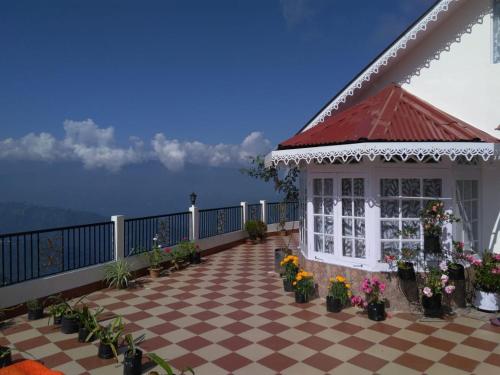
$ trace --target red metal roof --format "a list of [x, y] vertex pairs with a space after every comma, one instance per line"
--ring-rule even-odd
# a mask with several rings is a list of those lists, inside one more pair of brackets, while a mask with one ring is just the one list
[[496, 143], [500, 140], [446, 113], [395, 85], [390, 85], [375, 95], [343, 111], [326, 118], [324, 122], [297, 135], [281, 143], [277, 149], [286, 149], [340, 144], [367, 142], [479, 142]]

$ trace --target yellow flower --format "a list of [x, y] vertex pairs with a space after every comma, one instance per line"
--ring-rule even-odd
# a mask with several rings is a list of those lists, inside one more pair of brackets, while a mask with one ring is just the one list
[[332, 283], [335, 282], [335, 278], [331, 277], [330, 278], [329, 280], [331, 284]]
[[293, 281], [292, 285], [294, 286], [298, 283], [296, 281]]
[[345, 277], [339, 275], [339, 276], [336, 277], [336, 280], [339, 282], [344, 282], [346, 281]]
[[302, 275], [297, 275], [296, 280], [298, 281], [302, 280]]
[[351, 288], [351, 284], [347, 283], [345, 285], [347, 289], [350, 289]]

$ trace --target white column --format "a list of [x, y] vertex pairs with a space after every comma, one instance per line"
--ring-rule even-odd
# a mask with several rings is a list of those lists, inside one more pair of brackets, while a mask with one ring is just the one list
[[247, 202], [240, 202], [240, 204], [242, 207], [242, 230], [244, 230], [245, 226], [246, 223], [248, 219], [247, 216]]
[[266, 200], [260, 200], [261, 208], [261, 219], [266, 225], [267, 223], [267, 204]]
[[194, 205], [193, 205], [188, 209], [191, 213], [190, 237], [190, 241], [194, 241], [198, 240], [199, 236], [199, 212], [198, 208]]
[[114, 244], [115, 260], [125, 259], [124, 250], [124, 222], [125, 216], [121, 215], [115, 215], [111, 217], [111, 221], [114, 222]]

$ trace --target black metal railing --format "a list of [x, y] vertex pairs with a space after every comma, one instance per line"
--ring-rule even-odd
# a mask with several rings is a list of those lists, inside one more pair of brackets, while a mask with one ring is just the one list
[[298, 202], [273, 202], [267, 204], [267, 224], [284, 223], [290, 221], [297, 221], [299, 216], [299, 209]]
[[234, 206], [221, 208], [199, 210], [199, 239], [220, 235], [226, 233], [242, 230], [242, 218], [243, 212], [241, 206]]
[[159, 245], [164, 247], [173, 246], [185, 239], [189, 239], [189, 232], [191, 217], [191, 212], [180, 212], [171, 214], [125, 219], [124, 224], [124, 255], [127, 256], [151, 250], [154, 244], [154, 238], [156, 237]]
[[114, 260], [114, 222], [103, 222], [85, 225], [63, 227], [41, 230], [0, 235], [0, 286], [5, 286], [94, 265]]
[[247, 221], [250, 220], [262, 220], [262, 206], [259, 202], [258, 204], [248, 204], [247, 207]]

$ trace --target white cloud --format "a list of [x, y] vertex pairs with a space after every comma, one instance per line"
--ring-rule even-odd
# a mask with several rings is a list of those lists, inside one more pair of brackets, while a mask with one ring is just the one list
[[18, 139], [8, 138], [0, 141], [0, 159], [55, 161], [60, 160], [73, 160], [80, 161], [87, 169], [102, 168], [115, 172], [127, 165], [139, 163], [156, 158], [169, 170], [176, 171], [183, 169], [186, 164], [213, 166], [241, 165], [248, 161], [248, 157], [269, 152], [272, 144], [259, 132], [252, 132], [239, 144], [207, 144], [197, 141], [186, 141], [182, 142], [175, 139], [169, 139], [162, 133], [156, 134], [151, 141], [151, 148], [146, 149], [143, 140], [134, 136], [129, 137], [129, 147], [120, 147], [115, 145], [114, 132], [114, 127], [101, 128], [91, 119], [81, 121], [65, 120], [63, 124], [65, 136], [59, 140], [49, 133], [30, 134]]

